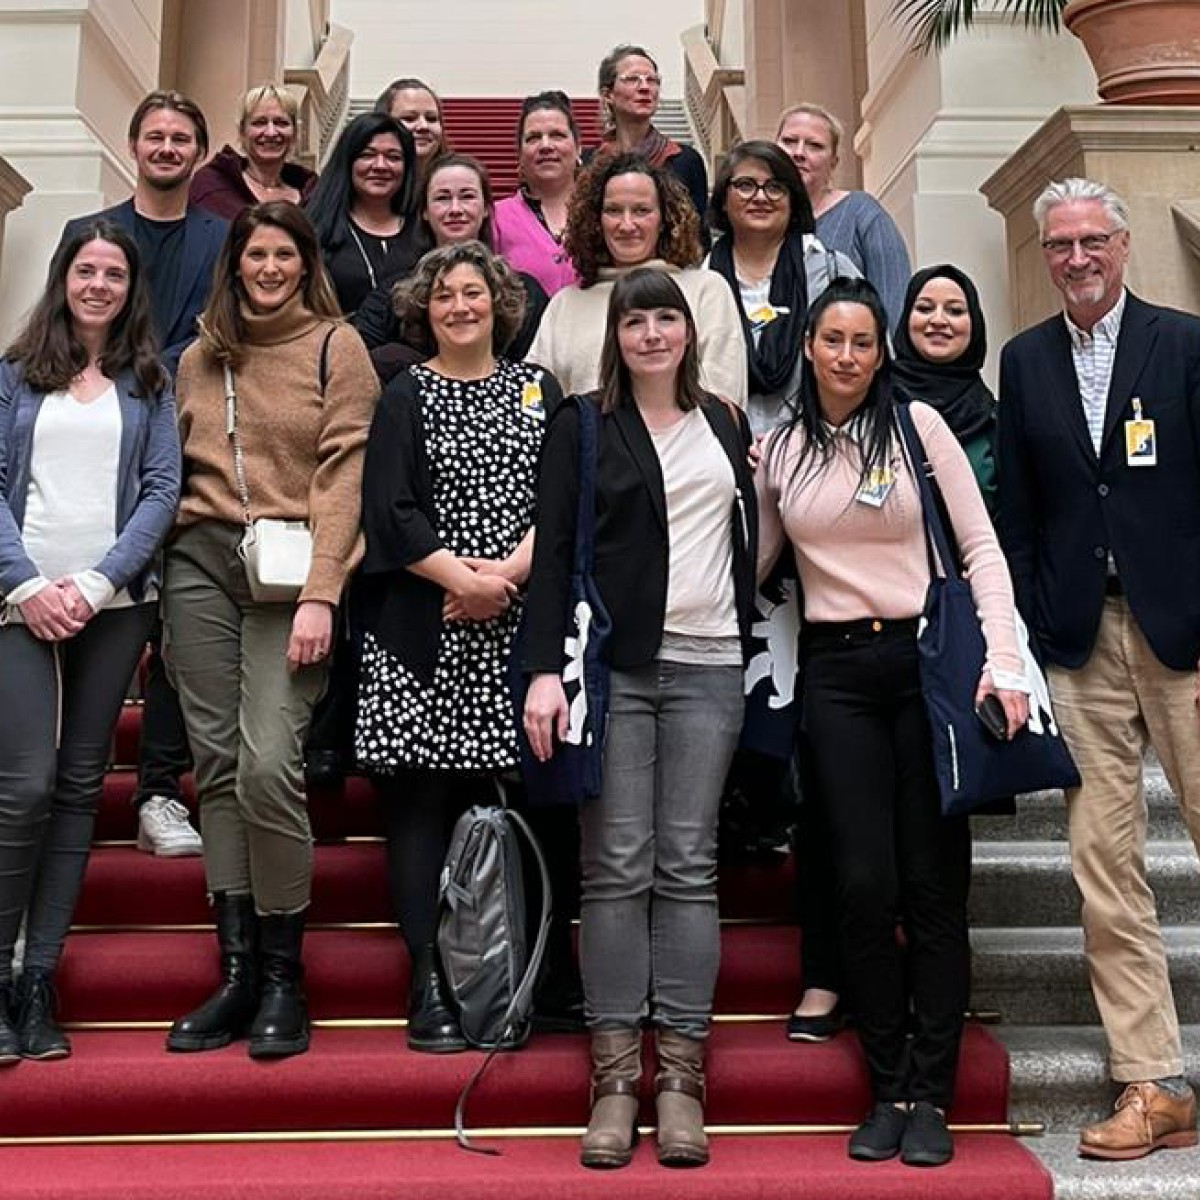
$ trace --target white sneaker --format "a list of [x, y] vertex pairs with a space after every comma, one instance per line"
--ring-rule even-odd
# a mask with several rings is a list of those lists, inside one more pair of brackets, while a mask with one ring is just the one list
[[156, 794], [140, 806], [137, 845], [139, 850], [166, 857], [197, 855], [202, 854], [203, 846], [201, 838], [190, 822], [188, 811], [178, 800]]

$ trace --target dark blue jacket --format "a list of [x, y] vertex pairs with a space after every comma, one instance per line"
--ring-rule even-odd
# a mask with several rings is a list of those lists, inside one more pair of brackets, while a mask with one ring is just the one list
[[[1146, 303], [1130, 294], [1123, 314], [1098, 459], [1088, 433], [1064, 319], [1059, 314], [1015, 337], [1005, 346], [1001, 357], [998, 417], [999, 530], [1013, 575], [1017, 600], [1049, 663], [1077, 669], [1090, 658], [1101, 618], [1110, 551], [1134, 617], [1158, 659], [1174, 670], [1194, 670], [1200, 657], [1200, 319]], [[1144, 416], [1156, 423], [1157, 466], [1127, 465], [1124, 423], [1133, 417], [1132, 399], [1140, 399]]]
[[[127, 372], [115, 380], [122, 420], [116, 502], [116, 541], [96, 567], [118, 591], [126, 587], [135, 601], [143, 599], [147, 586], [159, 583], [156, 554], [173, 525], [180, 492], [181, 458], [173, 394], [168, 390], [155, 399], [135, 395], [136, 382]], [[27, 556], [21, 535], [30, 476], [30, 462], [36, 421], [44, 396], [27, 385], [19, 365], [6, 359], [0, 360], [0, 597], [38, 575], [38, 566]]]
[[[172, 302], [166, 312], [153, 312], [155, 327], [161, 342], [160, 358], [173, 380], [176, 375], [180, 356], [196, 336], [196, 320], [205, 306], [211, 285], [214, 266], [228, 230], [227, 222], [197, 207], [189, 206], [186, 213], [179, 274]], [[113, 207], [67, 222], [61, 240], [65, 240], [84, 224], [101, 217], [110, 220], [134, 237], [135, 209], [131, 199]]]

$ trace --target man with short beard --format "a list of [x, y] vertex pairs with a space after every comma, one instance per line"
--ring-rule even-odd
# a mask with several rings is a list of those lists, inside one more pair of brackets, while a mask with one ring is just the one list
[[83, 222], [103, 215], [127, 230], [135, 239], [151, 287], [153, 311], [166, 368], [174, 376], [181, 353], [195, 336], [195, 320], [206, 300], [213, 266], [228, 228], [225, 221], [187, 203], [191, 177], [208, 152], [208, 126], [199, 106], [178, 92], [156, 91], [146, 96], [135, 109], [128, 130], [128, 147], [136, 167], [135, 191], [129, 200], [96, 214], [68, 222], [64, 238]]
[[[228, 229], [225, 221], [187, 203], [192, 175], [208, 152], [208, 129], [203, 113], [193, 101], [174, 91], [156, 91], [147, 95], [133, 112], [128, 131], [128, 148], [137, 168], [133, 197], [101, 213], [69, 221], [63, 235], [64, 241], [81, 224], [102, 215], [128, 231], [135, 240], [150, 289], [153, 316], [160, 342], [162, 362], [173, 378], [182, 352], [196, 336], [195, 320], [206, 304], [213, 268]], [[151, 637], [144, 692], [138, 786], [133, 802], [139, 813], [138, 848], [163, 856], [197, 855], [203, 850], [200, 837], [189, 821], [179, 782], [192, 765], [177, 696], [165, 674], [161, 653], [161, 624], [157, 622]]]
[[1034, 213], [1050, 278], [1064, 297], [1064, 312], [1013, 338], [1001, 353], [998, 441], [1000, 529], [1020, 606], [1044, 654], [1055, 715], [1079, 767], [1083, 785], [1067, 794], [1072, 871], [1083, 898], [1082, 918], [1092, 987], [1109, 1044], [1111, 1074], [1125, 1086], [1112, 1117], [1083, 1129], [1078, 1152], [1090, 1158], [1125, 1159], [1197, 1143], [1195, 1096], [1184, 1078], [1179, 1027], [1154, 900], [1145, 875], [1146, 814], [1141, 781], [1143, 753], [1154, 746], [1196, 843], [1200, 838], [1200, 319], [1137, 299], [1123, 284], [1130, 243], [1127, 206], [1109, 187], [1074, 177], [1050, 184], [1035, 201]]

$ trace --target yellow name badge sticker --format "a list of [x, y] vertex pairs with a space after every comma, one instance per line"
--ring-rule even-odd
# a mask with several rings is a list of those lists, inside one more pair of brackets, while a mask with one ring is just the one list
[[895, 473], [889, 466], [872, 468], [855, 497], [856, 501], [874, 508], [881, 508], [895, 483]]
[[1126, 421], [1124, 425], [1127, 465], [1131, 467], [1153, 467], [1157, 465], [1156, 429], [1154, 420], [1144, 417], [1140, 399], [1134, 398], [1132, 402], [1134, 413], [1134, 419]]
[[785, 306], [775, 306], [767, 302], [747, 314], [747, 318], [755, 332], [760, 332], [768, 325], [783, 316], [787, 315], [792, 310]]
[[540, 383], [535, 380], [527, 382], [522, 387], [520, 406], [523, 413], [537, 420], [544, 420], [546, 415], [543, 400], [543, 395]]

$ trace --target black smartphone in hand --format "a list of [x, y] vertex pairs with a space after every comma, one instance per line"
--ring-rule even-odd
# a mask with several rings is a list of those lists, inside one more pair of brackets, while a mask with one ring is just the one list
[[1007, 740], [1008, 732], [1007, 717], [1002, 703], [994, 693], [989, 693], [975, 709], [976, 715], [989, 734], [998, 740]]

